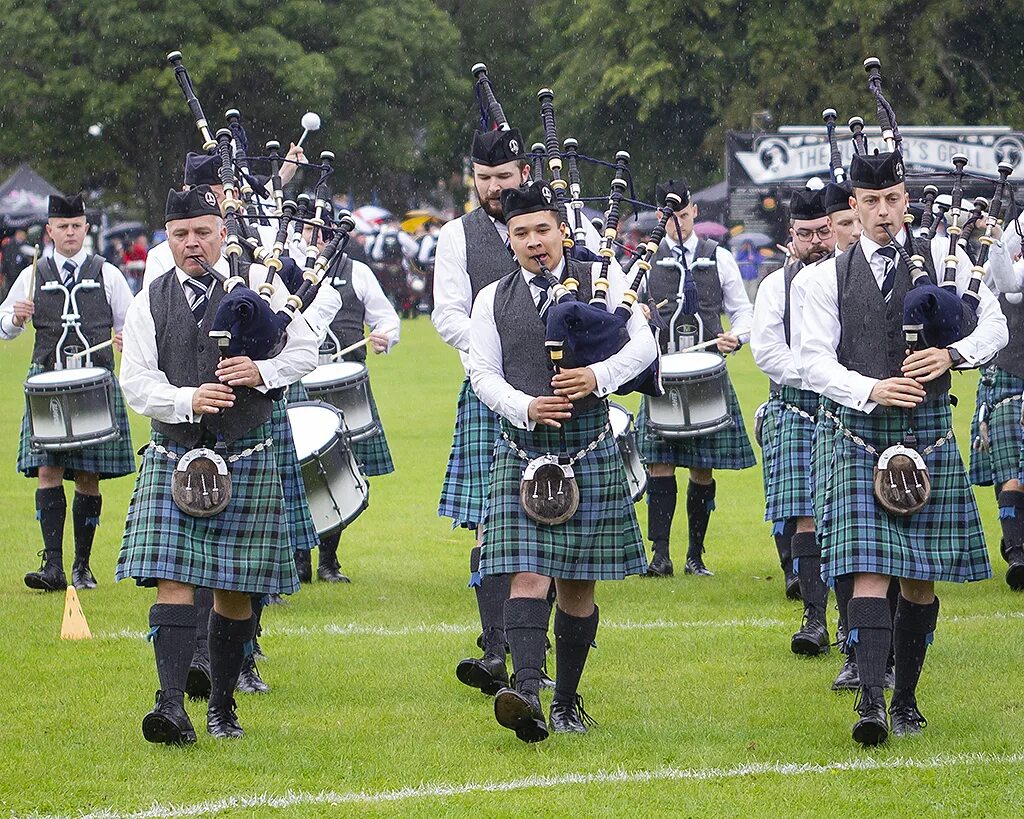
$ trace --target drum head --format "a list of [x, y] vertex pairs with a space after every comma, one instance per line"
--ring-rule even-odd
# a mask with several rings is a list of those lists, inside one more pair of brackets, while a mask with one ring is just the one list
[[25, 388], [70, 387], [95, 383], [111, 377], [108, 370], [98, 367], [86, 367], [43, 372], [26, 379]]
[[304, 386], [314, 388], [327, 385], [336, 385], [348, 383], [367, 376], [367, 369], [365, 365], [359, 362], [338, 361], [320, 366], [301, 379]]
[[332, 406], [321, 402], [303, 402], [288, 407], [287, 414], [293, 436], [297, 458], [301, 462], [319, 451], [337, 436], [343, 425], [343, 414]]
[[697, 352], [668, 354], [661, 357], [660, 364], [662, 377], [669, 377], [690, 376], [713, 371], [718, 368], [724, 366], [724, 359], [719, 355], [715, 353], [696, 351]]
[[623, 407], [617, 404], [609, 402], [609, 421], [614, 437], [618, 438], [625, 434], [629, 429], [632, 418], [630, 413]]

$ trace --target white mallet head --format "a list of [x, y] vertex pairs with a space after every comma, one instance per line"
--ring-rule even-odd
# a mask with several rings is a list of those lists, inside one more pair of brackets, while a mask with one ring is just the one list
[[301, 119], [301, 125], [303, 129], [303, 133], [296, 145], [301, 146], [304, 140], [309, 133], [320, 129], [321, 125], [321, 120], [319, 115], [314, 112], [306, 112]]

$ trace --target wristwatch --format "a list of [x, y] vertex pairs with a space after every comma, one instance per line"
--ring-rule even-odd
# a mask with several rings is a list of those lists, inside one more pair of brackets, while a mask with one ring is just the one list
[[962, 365], [965, 359], [954, 347], [950, 346], [946, 348], [946, 350], [950, 357], [952, 364], [952, 368], [956, 368]]

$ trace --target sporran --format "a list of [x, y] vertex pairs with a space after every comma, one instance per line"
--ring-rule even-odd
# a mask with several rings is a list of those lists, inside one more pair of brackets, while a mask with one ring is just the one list
[[580, 494], [571, 465], [561, 463], [559, 457], [554, 455], [545, 455], [529, 461], [524, 470], [520, 485], [520, 502], [527, 516], [538, 523], [552, 526], [564, 523], [575, 514], [579, 506]]
[[879, 456], [874, 472], [873, 488], [877, 501], [891, 514], [898, 517], [908, 517], [922, 510], [929, 501], [931, 493], [931, 484], [927, 466], [922, 456], [914, 449], [901, 444], [896, 444], [883, 451]]
[[213, 516], [224, 510], [230, 501], [232, 487], [231, 480], [226, 461], [213, 450], [208, 448], [197, 448], [189, 451], [179, 458], [172, 476], [172, 498], [180, 510], [189, 516], [204, 518]]

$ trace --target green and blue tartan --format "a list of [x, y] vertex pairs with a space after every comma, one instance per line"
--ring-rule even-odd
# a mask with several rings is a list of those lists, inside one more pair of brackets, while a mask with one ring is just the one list
[[[100, 479], [115, 478], [135, 473], [135, 456], [132, 444], [128, 418], [121, 389], [116, 377], [113, 375], [113, 387], [115, 423], [120, 434], [118, 438], [107, 442], [64, 451], [33, 451], [30, 446], [31, 434], [28, 412], [23, 415], [20, 435], [17, 470], [27, 477], [37, 477], [40, 466], [64, 467], [64, 480], [73, 480], [76, 472], [97, 474]], [[46, 370], [41, 365], [33, 364], [28, 373], [29, 378]]]
[[[970, 480], [974, 486], [987, 486], [1004, 483], [1011, 479], [1019, 479], [1022, 471], [1022, 446], [1024, 439], [1022, 428], [1022, 408], [1021, 397], [1024, 392], [1024, 379], [1015, 376], [993, 365], [984, 370], [978, 384], [976, 406], [971, 428]], [[987, 417], [989, 448], [985, 451], [980, 446], [979, 419], [982, 405], [987, 406]]]
[[289, 405], [301, 402], [310, 401], [308, 392], [300, 380], [289, 385], [285, 393], [284, 400]]
[[[505, 439], [498, 439], [494, 449], [479, 568], [481, 575], [530, 572], [553, 578], [575, 580], [609, 580], [644, 574], [647, 568], [644, 546], [634, 509], [621, 456], [611, 431], [598, 446], [572, 466], [580, 494], [579, 507], [571, 519], [557, 526], [541, 525], [528, 517], [520, 504], [520, 482], [527, 463], [512, 451]], [[551, 453], [575, 453], [591, 444], [608, 426], [607, 402], [602, 402], [597, 408], [564, 425], [564, 445], [558, 429], [544, 426], [529, 432], [502, 424], [507, 433], [531, 458]]]
[[[817, 522], [822, 551], [822, 576], [827, 580], [853, 573], [873, 573], [907, 579], [958, 582], [988, 579], [992, 574], [978, 510], [955, 439], [937, 448], [925, 458], [932, 486], [931, 498], [923, 510], [909, 517], [894, 517], [877, 502], [872, 488], [877, 458], [847, 439], [833, 423], [828, 430], [832, 450], [824, 469], [825, 493], [822, 518]], [[878, 452], [903, 441], [908, 421], [904, 410], [878, 407], [870, 415], [841, 406], [836, 414], [846, 428], [876, 448]], [[914, 413], [914, 429], [921, 452], [948, 433], [952, 422], [948, 395], [919, 406]]]
[[782, 404], [780, 394], [776, 392], [771, 392], [766, 403], [758, 411], [762, 413], [760, 434], [761, 442], [762, 479], [766, 499], [769, 491], [769, 483], [773, 461], [778, 422]]
[[770, 471], [766, 483], [766, 520], [774, 522], [784, 521], [792, 518], [813, 516], [811, 473], [812, 448], [818, 400], [817, 393], [784, 386], [781, 392]]
[[289, 538], [292, 550], [309, 551], [318, 545], [318, 537], [310, 514], [299, 462], [297, 458], [291, 426], [288, 420], [286, 398], [273, 402], [271, 421], [274, 442], [273, 451], [280, 479], [285, 508], [285, 534]]
[[647, 426], [646, 401], [641, 403], [636, 423], [639, 450], [642, 458], [646, 464], [658, 463], [686, 467], [737, 470], [755, 466], [756, 460], [745, 426], [739, 402], [730, 380], [726, 380], [727, 408], [733, 424], [717, 432], [707, 435], [667, 440], [653, 431]]
[[834, 423], [823, 414], [827, 411], [835, 415], [839, 406], [835, 401], [820, 395], [812, 443], [811, 480], [814, 517], [816, 521], [821, 520], [824, 513], [824, 502], [826, 491], [826, 482], [828, 465], [832, 456], [832, 449], [834, 445]]
[[380, 418], [376, 403], [371, 390], [370, 399], [373, 417], [377, 419], [379, 432], [367, 438], [352, 442], [352, 449], [364, 473], [368, 478], [393, 473], [395, 468], [382, 422]]
[[500, 432], [498, 416], [475, 395], [468, 378], [464, 382], [459, 394], [454, 435], [439, 502], [438, 516], [452, 518], [453, 527], [476, 529], [483, 519], [488, 492], [488, 478], [496, 442]]
[[[284, 502], [274, 453], [273, 446], [229, 464], [233, 493], [227, 508], [211, 518], [191, 517], [180, 510], [172, 499], [171, 479], [176, 463], [150, 446], [144, 454], [134, 493], [129, 506], [116, 573], [117, 580], [132, 578], [141, 586], [152, 586], [162, 579], [211, 588], [257, 594], [293, 594], [299, 587], [289, 538], [286, 532]], [[227, 456], [261, 443], [271, 435], [271, 422], [264, 423], [231, 445]], [[188, 450], [154, 431], [151, 440], [180, 456]]]

